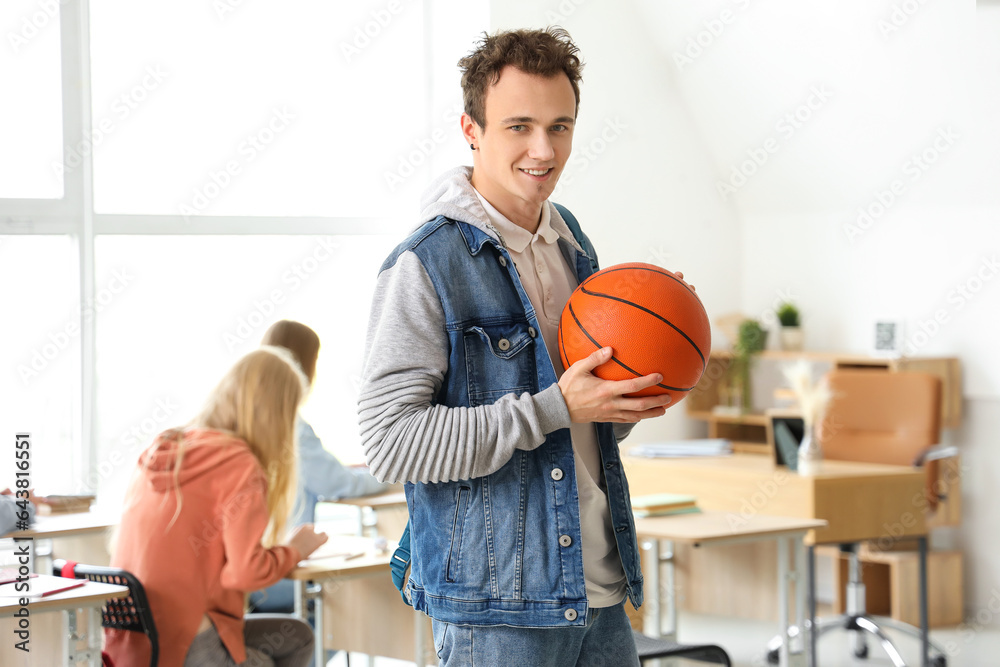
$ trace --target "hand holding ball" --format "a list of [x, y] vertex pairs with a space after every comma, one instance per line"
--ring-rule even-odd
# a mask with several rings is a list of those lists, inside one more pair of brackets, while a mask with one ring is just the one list
[[662, 374], [663, 381], [631, 396], [670, 394], [674, 405], [693, 389], [703, 374], [711, 346], [710, 324], [706, 311], [694, 291], [674, 273], [653, 265], [642, 263], [627, 263], [609, 267], [594, 274], [582, 282], [571, 296], [561, 315], [558, 348], [565, 369], [604, 346], [613, 347], [612, 359], [593, 370], [593, 374], [604, 380], [627, 380], [655, 373]]

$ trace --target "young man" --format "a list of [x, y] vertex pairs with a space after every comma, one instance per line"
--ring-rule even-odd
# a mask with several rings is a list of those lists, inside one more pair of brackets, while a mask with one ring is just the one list
[[381, 269], [373, 304], [359, 406], [363, 444], [372, 473], [381, 480], [405, 481], [410, 517], [412, 560], [405, 592], [412, 605], [432, 617], [436, 647], [443, 665], [638, 665], [638, 659], [623, 604], [627, 595], [637, 607], [642, 602], [642, 578], [631, 510], [617, 443], [637, 420], [663, 415], [668, 397], [627, 398], [623, 396], [660, 382], [659, 374], [622, 382], [602, 381], [590, 372], [611, 357], [609, 347], [563, 371], [555, 343], [560, 313], [575, 286], [593, 272], [591, 261], [549, 198], [570, 155], [579, 99], [580, 61], [569, 35], [562, 30], [502, 32], [485, 38], [462, 62], [465, 109], [461, 125], [475, 164], [445, 173], [426, 193], [421, 226], [390, 255]]

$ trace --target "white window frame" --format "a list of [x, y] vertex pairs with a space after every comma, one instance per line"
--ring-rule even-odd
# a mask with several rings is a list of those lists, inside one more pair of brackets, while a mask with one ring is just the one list
[[[74, 241], [79, 279], [79, 304], [93, 303], [96, 297], [95, 276], [95, 238], [100, 235], [346, 235], [392, 233], [398, 229], [398, 220], [376, 217], [206, 216], [97, 214], [94, 208], [93, 155], [82, 155], [79, 168], [65, 171], [63, 197], [59, 199], [0, 199], [0, 235], [67, 235]], [[89, 0], [63, 0], [60, 4], [60, 47], [63, 147], [81, 145], [92, 125]], [[96, 421], [96, 318], [83, 318], [82, 307], [78, 318], [80, 362], [73, 412], [73, 446], [80, 448], [73, 479], [79, 488], [94, 477], [98, 454]], [[447, 0], [424, 0], [425, 61], [429, 64], [425, 74], [427, 90], [434, 91], [433, 13], [453, 10]], [[429, 136], [432, 130], [433, 95], [427, 95], [422, 122]]]

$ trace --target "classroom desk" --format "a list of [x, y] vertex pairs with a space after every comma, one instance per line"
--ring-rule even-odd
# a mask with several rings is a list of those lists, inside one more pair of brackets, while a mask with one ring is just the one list
[[84, 548], [83, 543], [78, 540], [103, 536], [108, 530], [117, 526], [119, 519], [107, 512], [91, 510], [87, 512], [46, 515], [36, 515], [35, 523], [26, 530], [11, 532], [0, 536], [0, 538], [12, 538], [18, 540], [31, 539], [36, 542], [33, 549], [36, 563], [34, 570], [41, 574], [51, 574], [51, 564], [53, 548], [53, 540], [73, 540], [72, 556], [74, 560], [97, 565], [106, 564], [107, 557], [105, 545]]
[[[659, 564], [667, 562], [669, 582], [666, 591], [671, 621], [671, 631], [666, 634], [673, 639], [676, 634], [676, 608], [672, 572], [674, 565], [672, 547], [668, 558], [661, 558], [660, 551], [660, 540], [689, 544], [694, 547], [772, 540], [777, 543], [778, 598], [780, 607], [779, 620], [779, 635], [785, 639], [779, 652], [779, 664], [783, 667], [790, 665], [792, 657], [789, 651], [790, 628], [805, 628], [806, 586], [803, 576], [805, 561], [804, 537], [809, 531], [825, 527], [826, 521], [757, 515], [745, 523], [732, 521], [726, 512], [704, 512], [700, 513], [635, 519], [637, 538], [650, 540], [652, 565], [649, 588], [657, 593], [652, 596], [654, 626], [658, 635], [662, 626], [662, 608]], [[790, 585], [794, 585], [795, 595], [796, 624], [790, 627], [788, 605]], [[793, 565], [789, 567], [788, 557], [790, 545], [794, 550]]]
[[633, 496], [667, 491], [695, 495], [702, 510], [728, 512], [742, 518], [750, 518], [759, 514], [825, 520], [828, 526], [810, 532], [806, 538], [807, 544], [850, 542], [889, 536], [894, 538], [927, 535], [926, 522], [921, 502], [926, 478], [923, 470], [910, 467], [840, 461], [824, 461], [819, 473], [814, 476], [801, 476], [775, 464], [771, 457], [755, 454], [735, 454], [725, 457], [702, 457], [655, 459], [624, 456], [623, 461]]
[[377, 551], [374, 539], [355, 536], [332, 535], [328, 542], [287, 576], [295, 583], [295, 613], [305, 620], [307, 600], [315, 600], [316, 642], [316, 664], [323, 664], [326, 647], [414, 661], [417, 667], [426, 665], [430, 621], [426, 616], [405, 605], [391, 581], [389, 562], [396, 545], [390, 542], [386, 551]]
[[[88, 581], [79, 587], [29, 602], [30, 624], [30, 654], [14, 648], [15, 614], [20, 607], [17, 598], [0, 597], [0, 633], [4, 638], [0, 651], [0, 664], [11, 667], [43, 665], [76, 665], [80, 660], [93, 667], [100, 667], [102, 635], [100, 611], [106, 599], [128, 594], [128, 587]], [[62, 611], [62, 623], [54, 622], [54, 615]], [[77, 644], [86, 640], [86, 647], [81, 649]], [[86, 632], [82, 631], [86, 618]]]
[[88, 512], [41, 515], [36, 516], [35, 523], [27, 530], [12, 532], [2, 536], [12, 538], [44, 538], [49, 539], [61, 537], [98, 534], [119, 524], [117, 519], [104, 512], [87, 511]]
[[[378, 531], [389, 540], [396, 540], [401, 535], [406, 522], [406, 503], [405, 492], [399, 487], [381, 494], [351, 498], [346, 498], [331, 502], [342, 505], [355, 506], [358, 511], [358, 535], [364, 535], [366, 527], [372, 528], [372, 535], [378, 527]], [[378, 516], [375, 522], [367, 527], [364, 521], [364, 508], [368, 508], [377, 513], [381, 510], [384, 516]], [[400, 515], [397, 520], [396, 514]]]
[[[814, 545], [824, 543], [849, 543], [870, 540], [894, 542], [904, 538], [916, 538], [920, 546], [920, 583], [922, 651], [926, 663], [929, 649], [926, 603], [926, 547], [927, 525], [923, 508], [925, 471], [911, 467], [841, 461], [823, 461], [819, 472], [812, 476], [802, 476], [777, 465], [770, 456], [738, 453], [730, 456], [657, 459], [622, 456], [633, 496], [667, 491], [695, 495], [701, 509], [724, 512], [730, 517], [748, 521], [762, 513], [806, 519], [827, 520], [827, 526], [809, 531], [804, 539], [809, 549], [809, 573], [813, 571]], [[809, 646], [815, 660], [815, 641]]]

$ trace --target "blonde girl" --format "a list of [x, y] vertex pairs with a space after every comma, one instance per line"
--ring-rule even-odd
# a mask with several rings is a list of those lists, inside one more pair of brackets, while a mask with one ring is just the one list
[[[224, 376], [197, 417], [187, 426], [164, 431], [140, 457], [137, 471], [128, 492], [112, 564], [135, 573], [146, 589], [159, 637], [159, 664], [165, 667], [259, 665], [263, 667], [305, 667], [311, 658], [313, 639], [310, 626], [289, 616], [255, 616], [245, 622], [243, 612], [245, 593], [276, 583], [328, 538], [308, 524], [299, 526], [281, 543], [296, 489], [295, 416], [308, 386], [296, 363], [283, 348], [263, 347], [242, 357]], [[106, 630], [106, 649], [117, 667], [149, 664], [149, 645], [144, 636], [131, 632]]]

